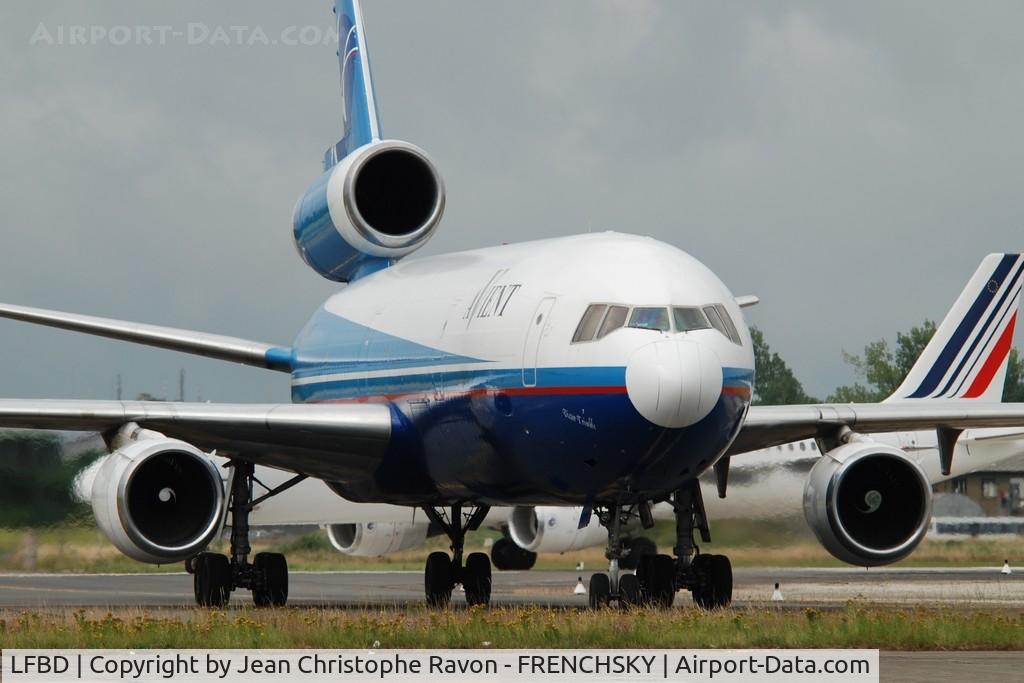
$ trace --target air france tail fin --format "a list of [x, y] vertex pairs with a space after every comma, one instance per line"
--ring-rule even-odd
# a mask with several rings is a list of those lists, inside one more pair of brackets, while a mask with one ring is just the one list
[[334, 11], [337, 19], [338, 49], [342, 97], [342, 139], [326, 151], [324, 158], [324, 170], [331, 168], [355, 149], [371, 142], [381, 139], [379, 120], [371, 75], [361, 8], [358, 0], [335, 0]]
[[913, 399], [975, 399], [995, 403], [1001, 400], [1009, 353], [1012, 343], [1023, 283], [1024, 259], [1020, 254], [991, 254], [984, 259], [941, 324], [902, 384], [888, 400]]

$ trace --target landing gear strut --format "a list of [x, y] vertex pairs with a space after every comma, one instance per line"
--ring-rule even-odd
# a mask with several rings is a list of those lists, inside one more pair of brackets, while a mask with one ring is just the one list
[[694, 531], [699, 532], [703, 543], [710, 542], [711, 537], [699, 484], [695, 480], [687, 486], [676, 491], [672, 499], [676, 520], [676, 534], [674, 582], [677, 587], [690, 590], [696, 605], [706, 609], [713, 609], [728, 606], [732, 598], [732, 570], [730, 561], [725, 555], [701, 554], [694, 541]]
[[615, 504], [594, 511], [601, 523], [608, 531], [608, 542], [605, 553], [609, 563], [608, 573], [596, 573], [591, 576], [588, 594], [590, 607], [594, 609], [608, 606], [615, 601], [623, 608], [638, 605], [641, 601], [641, 588], [637, 574], [621, 574], [622, 561], [630, 556], [632, 549], [626, 545], [626, 540], [622, 535], [622, 528], [636, 515], [640, 515], [642, 521], [646, 516], [639, 506], [626, 506]]
[[243, 587], [251, 591], [255, 605], [259, 607], [284, 606], [288, 596], [288, 570], [285, 556], [277, 553], [256, 553], [251, 564], [247, 558], [251, 551], [249, 540], [249, 515], [255, 505], [291, 487], [305, 479], [305, 475], [298, 475], [257, 499], [253, 500], [254, 464], [247, 461], [237, 460], [230, 463], [234, 468], [231, 484], [229, 507], [231, 519], [230, 558], [217, 553], [203, 552], [186, 562], [186, 567], [194, 576], [194, 592], [197, 605], [211, 607], [221, 607], [228, 603], [232, 591]]
[[443, 552], [433, 552], [427, 558], [424, 577], [427, 606], [438, 608], [446, 607], [450, 602], [455, 584], [462, 584], [468, 605], [489, 605], [491, 591], [491, 563], [487, 555], [479, 552], [471, 553], [463, 564], [463, 555], [465, 532], [477, 529], [489, 510], [489, 506], [478, 506], [465, 512], [459, 503], [447, 510], [430, 506], [424, 508], [427, 517], [444, 531], [451, 541], [452, 557]]

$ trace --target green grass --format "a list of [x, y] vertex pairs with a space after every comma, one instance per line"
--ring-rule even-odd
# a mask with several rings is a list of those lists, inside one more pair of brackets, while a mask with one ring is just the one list
[[418, 607], [382, 610], [291, 609], [260, 610], [248, 608], [226, 611], [151, 611], [128, 609], [114, 613], [82, 610], [72, 613], [0, 612], [0, 648], [367, 648], [379, 641], [380, 648], [619, 648], [869, 648], [911, 650], [1008, 650], [1024, 648], [1024, 614], [1002, 610], [961, 611], [925, 608], [903, 609], [879, 608], [850, 603], [844, 609], [787, 611], [764, 608], [730, 609], [707, 613], [694, 608], [666, 610], [634, 610], [627, 616], [613, 610], [596, 612], [532, 607], [484, 609], [476, 608], [434, 612]]

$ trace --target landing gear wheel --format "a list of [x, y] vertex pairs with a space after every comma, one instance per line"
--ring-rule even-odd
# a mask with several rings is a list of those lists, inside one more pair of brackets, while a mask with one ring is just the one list
[[698, 584], [693, 590], [693, 597], [696, 604], [704, 609], [715, 609], [725, 607], [731, 603], [732, 595], [733, 578], [731, 564], [728, 558], [723, 555], [699, 555], [693, 559], [693, 568], [698, 577]]
[[486, 605], [490, 602], [492, 580], [490, 560], [485, 553], [475, 552], [468, 555], [463, 572], [463, 584], [467, 605]]
[[193, 563], [194, 571], [194, 591], [197, 604], [204, 607], [223, 607], [229, 602], [232, 586], [232, 577], [231, 568], [226, 556], [214, 553], [204, 553], [197, 555]]
[[597, 609], [609, 606], [610, 596], [610, 580], [607, 574], [600, 573], [596, 573], [591, 576], [589, 588], [589, 605], [591, 609]]
[[642, 601], [653, 606], [666, 608], [672, 606], [676, 592], [675, 577], [675, 563], [672, 557], [665, 555], [647, 555], [641, 558], [638, 574], [640, 593]]
[[640, 591], [638, 579], [635, 574], [623, 574], [619, 580], [619, 601], [620, 605], [623, 609], [634, 607], [640, 604]]
[[645, 537], [640, 537], [623, 539], [623, 549], [629, 551], [620, 561], [620, 568], [634, 570], [638, 568], [643, 556], [657, 555], [657, 546], [655, 542]]
[[254, 604], [258, 607], [278, 607], [286, 605], [288, 594], [288, 570], [285, 555], [274, 553], [257, 553], [254, 558], [254, 566], [257, 572], [262, 574], [262, 586], [257, 587], [252, 590]]
[[537, 557], [536, 553], [522, 549], [507, 537], [496, 540], [491, 550], [491, 558], [494, 567], [500, 570], [529, 570], [535, 565]]
[[454, 584], [452, 573], [452, 562], [447, 553], [441, 552], [432, 552], [427, 559], [425, 569], [425, 589], [427, 605], [432, 608], [443, 608], [449, 605]]

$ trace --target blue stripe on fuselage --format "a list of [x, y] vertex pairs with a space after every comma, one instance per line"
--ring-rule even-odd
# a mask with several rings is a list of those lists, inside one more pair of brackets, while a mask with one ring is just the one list
[[[294, 402], [315, 402], [369, 398], [385, 398], [431, 392], [460, 394], [478, 389], [496, 390], [509, 389], [524, 389], [522, 368], [485, 367], [477, 369], [451, 371], [439, 366], [426, 368], [419, 372], [381, 377], [368, 377], [355, 372], [351, 378], [335, 378], [292, 386], [292, 397]], [[620, 366], [599, 367], [571, 367], [537, 368], [537, 386], [527, 388], [540, 394], [546, 389], [557, 389], [569, 394], [575, 388], [590, 394], [593, 389], [607, 388], [609, 393], [621, 393], [625, 386], [625, 368]], [[723, 386], [731, 388], [750, 388], [753, 371], [741, 368], [723, 368]]]

